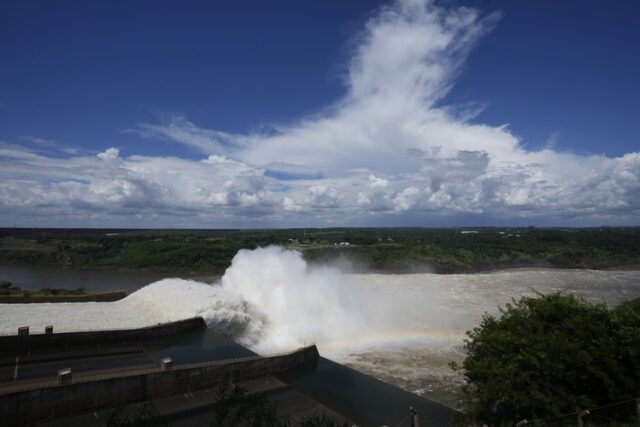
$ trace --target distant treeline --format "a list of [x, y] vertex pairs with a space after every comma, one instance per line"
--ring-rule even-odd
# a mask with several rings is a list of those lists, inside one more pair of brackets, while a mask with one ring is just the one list
[[640, 227], [616, 228], [577, 228], [558, 229], [527, 227], [523, 228], [451, 228], [441, 229], [419, 228], [356, 228], [257, 230], [129, 230], [61, 229], [0, 229], [0, 262], [73, 268], [139, 269], [175, 272], [223, 273], [238, 250], [271, 245], [279, 245], [300, 250], [308, 261], [316, 263], [340, 263], [356, 271], [416, 272], [429, 270], [441, 273], [469, 272], [514, 267], [605, 268], [625, 266], [640, 267]]
[[49, 296], [86, 295], [86, 289], [82, 287], [75, 289], [42, 288], [42, 289], [35, 291], [23, 291], [20, 287], [14, 286], [10, 281], [0, 281], [0, 296], [8, 296], [23, 295], [23, 292], [27, 292], [32, 295], [39, 296]]

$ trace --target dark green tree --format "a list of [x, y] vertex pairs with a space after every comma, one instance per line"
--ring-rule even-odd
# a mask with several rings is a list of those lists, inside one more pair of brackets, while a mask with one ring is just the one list
[[603, 305], [589, 303], [572, 295], [556, 293], [535, 297], [524, 297], [500, 310], [499, 317], [485, 315], [479, 327], [469, 331], [465, 346], [467, 356], [462, 366], [465, 378], [466, 413], [476, 423], [494, 425], [512, 425], [523, 419], [538, 419], [557, 416], [580, 409], [591, 408], [637, 396], [640, 377], [640, 305], [625, 305], [611, 312]]
[[227, 384], [222, 384], [218, 390], [218, 397], [212, 408], [215, 414], [210, 424], [211, 427], [235, 427], [239, 426], [256, 427], [348, 427], [347, 422], [341, 423], [321, 413], [306, 416], [299, 420], [292, 420], [280, 412], [276, 403], [269, 400], [264, 393], [248, 393], [242, 386]]
[[257, 393], [247, 395], [246, 390], [239, 386], [224, 384], [219, 389], [218, 394], [218, 398], [213, 406], [215, 414], [214, 418], [211, 423], [211, 427], [232, 427], [242, 425], [260, 427], [260, 426], [273, 427], [289, 427], [290, 423], [288, 419], [280, 416], [276, 405], [268, 400], [264, 394]]

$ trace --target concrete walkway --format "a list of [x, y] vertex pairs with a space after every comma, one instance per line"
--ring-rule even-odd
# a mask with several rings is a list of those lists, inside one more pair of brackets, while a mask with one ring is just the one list
[[97, 348], [90, 348], [70, 349], [66, 351], [54, 351], [39, 350], [27, 355], [4, 355], [0, 357], [0, 390], [9, 390], [17, 386], [45, 381], [56, 381], [58, 369], [71, 368], [75, 379], [84, 375], [91, 375], [124, 371], [139, 368], [146, 368], [158, 366], [139, 345], [128, 345], [126, 346], [112, 346]]

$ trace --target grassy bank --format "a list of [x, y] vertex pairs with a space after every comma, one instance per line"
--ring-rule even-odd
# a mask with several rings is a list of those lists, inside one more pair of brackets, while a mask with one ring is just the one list
[[422, 228], [357, 228], [266, 230], [120, 230], [0, 229], [0, 262], [48, 266], [72, 269], [93, 268], [222, 274], [238, 250], [274, 244], [300, 250], [308, 261], [316, 263], [342, 263], [357, 271], [369, 270], [390, 272], [431, 271], [442, 273], [469, 272], [512, 267], [607, 268], [640, 264], [640, 228], [545, 229], [529, 227], [515, 228], [426, 229]]
[[67, 296], [82, 296], [87, 295], [87, 291], [84, 288], [70, 289], [44, 288], [36, 291], [25, 291], [18, 287], [7, 281], [0, 281], [0, 296], [22, 296], [26, 292], [28, 296], [46, 297]]

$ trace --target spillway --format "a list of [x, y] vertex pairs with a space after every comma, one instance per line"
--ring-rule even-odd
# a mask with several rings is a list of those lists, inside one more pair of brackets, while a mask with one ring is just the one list
[[455, 406], [461, 378], [447, 367], [450, 361], [463, 359], [462, 342], [465, 332], [478, 324], [484, 313], [496, 314], [499, 307], [523, 295], [561, 291], [578, 294], [590, 301], [613, 305], [640, 296], [640, 271], [546, 270], [534, 269], [458, 275], [416, 274], [393, 275], [377, 274], [344, 274], [333, 268], [315, 268], [306, 264], [298, 252], [272, 247], [240, 252], [222, 279], [214, 283], [168, 278], [145, 286], [121, 301], [109, 303], [80, 303], [0, 305], [0, 334], [16, 334], [18, 326], [29, 325], [33, 334], [51, 323], [57, 332], [135, 328], [200, 316], [214, 329], [261, 354], [285, 351], [313, 343], [317, 344], [322, 355], [415, 393]]

